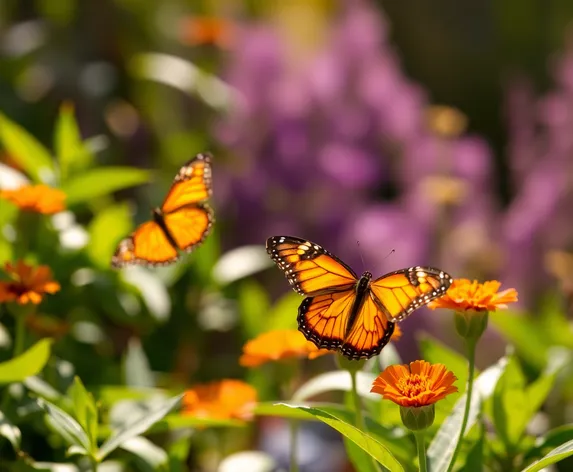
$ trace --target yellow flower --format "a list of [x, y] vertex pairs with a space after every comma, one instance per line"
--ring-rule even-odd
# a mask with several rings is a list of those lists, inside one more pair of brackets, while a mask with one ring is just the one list
[[257, 400], [257, 392], [253, 387], [243, 381], [230, 379], [222, 380], [204, 384], [199, 384], [186, 391], [183, 398], [182, 414], [202, 418], [225, 419], [239, 419], [246, 420], [252, 418], [252, 409]]
[[455, 279], [444, 296], [433, 301], [428, 305], [430, 309], [443, 308], [448, 308], [457, 311], [496, 311], [496, 309], [506, 309], [508, 303], [512, 303], [517, 301], [518, 294], [516, 290], [512, 288], [499, 292], [498, 291], [501, 285], [498, 281], [489, 281], [479, 284], [477, 280], [471, 281], [467, 279]]
[[27, 264], [22, 261], [19, 261], [14, 265], [8, 261], [4, 267], [5, 272], [13, 279], [9, 281], [0, 281], [0, 303], [5, 302], [15, 301], [19, 304], [25, 304], [30, 303], [37, 304], [41, 302], [44, 294], [48, 293], [52, 294], [60, 290], [60, 284], [52, 279], [52, 274], [50, 268], [44, 265], [36, 267]]
[[60, 212], [65, 209], [64, 201], [66, 197], [65, 193], [60, 190], [49, 187], [45, 185], [26, 185], [14, 190], [4, 190], [0, 191], [0, 197], [8, 200], [19, 207], [21, 210], [26, 211], [44, 214], [52, 214]]
[[443, 364], [431, 364], [422, 360], [418, 360], [406, 365], [393, 365], [386, 368], [374, 381], [371, 392], [381, 394], [384, 398], [404, 407], [421, 407], [433, 404], [450, 394], [459, 391], [453, 384], [457, 379]]
[[311, 341], [307, 341], [303, 335], [297, 330], [274, 330], [262, 334], [246, 343], [243, 348], [243, 353], [239, 361], [242, 366], [249, 367], [255, 367], [268, 362], [299, 357], [305, 357], [311, 359], [333, 352], [326, 349], [318, 349]]

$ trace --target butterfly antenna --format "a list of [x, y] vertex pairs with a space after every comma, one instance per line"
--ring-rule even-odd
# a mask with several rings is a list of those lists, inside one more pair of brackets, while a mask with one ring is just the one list
[[395, 249], [392, 249], [384, 258], [384, 260], [394, 253], [395, 251]]

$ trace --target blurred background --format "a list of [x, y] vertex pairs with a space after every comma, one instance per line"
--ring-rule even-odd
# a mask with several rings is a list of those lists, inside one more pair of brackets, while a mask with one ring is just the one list
[[[236, 363], [243, 342], [270, 327], [294, 327], [299, 296], [289, 293], [283, 275], [267, 261], [261, 246], [270, 235], [290, 234], [316, 241], [361, 272], [367, 269], [376, 275], [414, 265], [436, 265], [456, 277], [501, 280], [503, 288], [516, 287], [521, 309], [534, 314], [549, 296], [570, 308], [573, 294], [573, 46], [570, 23], [573, 18], [573, 3], [565, 0], [434, 1], [314, 0], [267, 1], [263, 0], [165, 0], [157, 3], [128, 0], [5, 0], [0, 3], [0, 110], [51, 149], [54, 126], [63, 101], [73, 102], [80, 129], [98, 166], [123, 165], [153, 170], [151, 182], [72, 209], [76, 223], [89, 231], [99, 212], [127, 202], [135, 224], [148, 219], [150, 208], [159, 205], [178, 168], [198, 151], [213, 151], [216, 232], [187, 262], [160, 271], [141, 271], [126, 281], [108, 267], [109, 257], [122, 232], [99, 251], [88, 242], [37, 249], [39, 262], [51, 265], [64, 289], [42, 305], [48, 319], [68, 333], [56, 348], [88, 385], [123, 383], [121, 360], [135, 339], [142, 344], [151, 370], [182, 386], [223, 377], [246, 376], [272, 397], [272, 387], [263, 382], [264, 373], [246, 372]], [[457, 347], [451, 321], [424, 309], [403, 323], [404, 338], [396, 345], [406, 362], [417, 358], [416, 335], [424, 330]], [[504, 352], [504, 342], [492, 331], [488, 350], [477, 363], [486, 366]], [[19, 167], [6, 151], [0, 156], [3, 164]], [[317, 366], [331, 363], [332, 359], [319, 359]]]

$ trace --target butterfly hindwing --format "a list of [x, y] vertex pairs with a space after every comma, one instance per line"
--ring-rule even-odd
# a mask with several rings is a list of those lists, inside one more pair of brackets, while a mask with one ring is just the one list
[[181, 208], [165, 215], [164, 220], [166, 226], [171, 236], [179, 249], [189, 252], [203, 242], [210, 232], [213, 222], [213, 212], [209, 206], [205, 205], [195, 205]]
[[169, 241], [161, 227], [155, 221], [149, 221], [141, 225], [129, 236], [120, 242], [112, 258], [112, 266], [118, 268], [133, 264], [156, 265], [165, 265], [174, 262], [178, 259], [178, 253]]
[[266, 245], [267, 252], [282, 271], [293, 288], [298, 293], [304, 295], [316, 295], [348, 290], [356, 284], [357, 277], [353, 270], [340, 260], [320, 246], [307, 240], [288, 236], [277, 236], [268, 239]]
[[205, 201], [211, 196], [212, 192], [211, 157], [210, 153], [200, 153], [181, 167], [163, 203], [160, 208], [161, 212], [165, 214], [170, 213], [186, 205], [195, 204]]
[[414, 311], [432, 300], [445, 294], [452, 282], [451, 276], [440, 269], [416, 266], [387, 274], [377, 279], [370, 284], [370, 290], [378, 306], [384, 313], [389, 321], [394, 322], [400, 321], [406, 318]]

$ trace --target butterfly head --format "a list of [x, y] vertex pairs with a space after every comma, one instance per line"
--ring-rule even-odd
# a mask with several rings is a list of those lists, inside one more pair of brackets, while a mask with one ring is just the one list
[[370, 272], [366, 271], [361, 276], [357, 283], [357, 290], [359, 291], [363, 291], [367, 289], [369, 285], [372, 278], [372, 274]]

